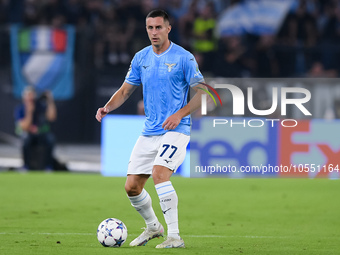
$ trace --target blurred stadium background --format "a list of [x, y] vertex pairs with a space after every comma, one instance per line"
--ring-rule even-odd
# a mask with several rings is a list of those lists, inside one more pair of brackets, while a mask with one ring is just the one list
[[[141, 0], [1, 0], [0, 8], [0, 169], [21, 167], [20, 141], [15, 132], [14, 108], [20, 101], [21, 91], [25, 85], [34, 83], [38, 87], [51, 89], [55, 97], [58, 111], [58, 119], [52, 126], [57, 140], [56, 157], [67, 164], [68, 168], [75, 171], [100, 171], [101, 157], [100, 145], [101, 141], [101, 126], [94, 118], [95, 113], [121, 85], [131, 60], [135, 52], [149, 44], [145, 29], [145, 16], [151, 9], [162, 8], [168, 11], [172, 18], [171, 40], [193, 52], [205, 77], [212, 80], [230, 77], [257, 78], [290, 78], [294, 77], [325, 78], [338, 78], [340, 69], [339, 53], [340, 31], [340, 0], [297, 0], [277, 1], [255, 0]], [[339, 84], [334, 83], [318, 90], [318, 100], [313, 101], [313, 109], [322, 109], [315, 113], [314, 118], [329, 119], [338, 119], [340, 115], [340, 101]], [[53, 79], [38, 84], [39, 66], [25, 66], [28, 54], [34, 53], [43, 58], [47, 51], [52, 54], [61, 54], [67, 66], [59, 65], [58, 70], [52, 70]], [[139, 101], [143, 98], [139, 89], [115, 114], [134, 115], [141, 114]], [[46, 31], [61, 31], [63, 35], [57, 34], [52, 38], [61, 38], [61, 45], [47, 46], [38, 40], [53, 40], [43, 36]], [[256, 96], [262, 103], [269, 96], [262, 86], [257, 92]], [[31, 71], [34, 77], [29, 77]]]

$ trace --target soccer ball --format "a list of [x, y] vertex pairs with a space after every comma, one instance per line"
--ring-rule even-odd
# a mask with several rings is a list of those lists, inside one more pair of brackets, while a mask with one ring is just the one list
[[98, 227], [97, 232], [97, 238], [100, 243], [105, 247], [119, 247], [126, 241], [128, 233], [127, 229], [124, 223], [121, 221], [117, 219], [113, 218], [108, 218], [101, 222]]

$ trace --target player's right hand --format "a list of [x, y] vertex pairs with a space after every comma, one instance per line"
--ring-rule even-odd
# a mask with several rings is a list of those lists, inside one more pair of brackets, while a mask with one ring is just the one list
[[96, 116], [95, 116], [98, 122], [101, 122], [102, 118], [106, 116], [109, 112], [109, 110], [105, 107], [101, 107], [103, 108], [99, 108], [97, 111]]

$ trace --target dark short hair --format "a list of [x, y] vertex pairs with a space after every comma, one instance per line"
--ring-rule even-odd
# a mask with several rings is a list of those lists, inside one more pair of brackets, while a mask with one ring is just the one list
[[167, 12], [161, 9], [155, 9], [157, 10], [153, 10], [146, 16], [146, 20], [148, 18], [163, 17], [165, 23], [166, 21], [169, 23], [170, 23], [168, 14], [167, 13]]

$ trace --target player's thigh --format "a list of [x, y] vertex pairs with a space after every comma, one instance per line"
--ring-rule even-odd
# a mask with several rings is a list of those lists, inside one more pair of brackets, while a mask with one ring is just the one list
[[158, 145], [157, 147], [158, 142], [157, 141], [158, 137], [146, 136], [140, 136], [137, 141], [132, 151], [128, 165], [128, 169], [127, 174], [130, 175], [142, 175], [140, 174], [148, 175], [152, 175], [152, 170], [154, 159], [158, 152]]
[[154, 165], [158, 165], [166, 167], [171, 170], [175, 172], [177, 169], [183, 162], [185, 158], [187, 145], [188, 145], [190, 138], [189, 136], [178, 132], [168, 132], [163, 135], [157, 155], [154, 162]]

